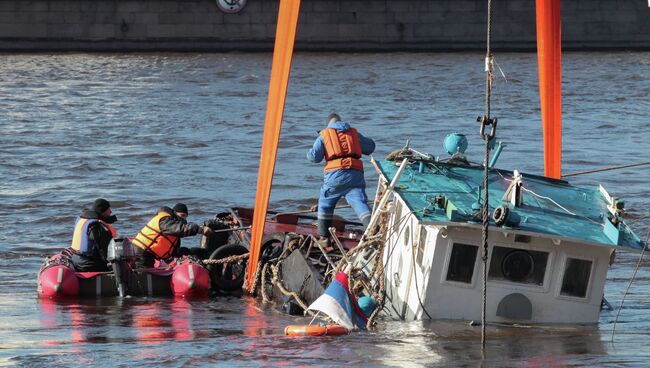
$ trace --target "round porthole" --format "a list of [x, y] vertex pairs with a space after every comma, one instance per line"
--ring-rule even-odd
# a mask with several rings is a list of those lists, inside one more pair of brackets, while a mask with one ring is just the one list
[[517, 282], [525, 280], [532, 275], [534, 268], [534, 261], [532, 256], [527, 251], [521, 250], [513, 250], [504, 257], [501, 263], [501, 267], [502, 273], [506, 279]]
[[217, 5], [220, 10], [226, 13], [237, 13], [239, 12], [245, 7], [247, 0], [216, 0]]

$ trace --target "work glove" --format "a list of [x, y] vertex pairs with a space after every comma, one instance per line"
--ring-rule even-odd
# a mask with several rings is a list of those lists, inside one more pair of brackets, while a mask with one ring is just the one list
[[209, 227], [210, 229], [215, 230], [227, 229], [229, 226], [225, 224], [222, 220], [218, 219], [210, 219], [212, 220], [208, 220], [204, 221], [203, 226]]
[[210, 227], [206, 226], [201, 226], [200, 228], [200, 232], [204, 235], [208, 236], [213, 234], [214, 233], [212, 229]]

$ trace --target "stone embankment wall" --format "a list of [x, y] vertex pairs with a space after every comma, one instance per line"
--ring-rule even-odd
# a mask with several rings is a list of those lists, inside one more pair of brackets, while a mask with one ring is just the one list
[[[220, 11], [214, 0], [0, 0], [0, 50], [268, 50], [272, 48], [279, 0], [249, 0], [240, 13], [230, 14]], [[486, 0], [387, 0], [383, 1], [341, 0], [302, 0], [296, 47], [303, 50], [453, 50], [484, 49], [486, 29]], [[566, 49], [650, 49], [650, 10], [647, 0], [562, 0], [563, 40]], [[493, 46], [498, 49], [531, 50], [535, 49], [535, 0], [494, 0]]]

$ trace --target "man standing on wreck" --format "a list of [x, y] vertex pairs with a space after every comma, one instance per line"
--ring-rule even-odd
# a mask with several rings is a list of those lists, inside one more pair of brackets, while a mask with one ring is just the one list
[[312, 147], [307, 154], [308, 160], [315, 163], [321, 162], [325, 158], [326, 162], [324, 170], [324, 183], [320, 190], [320, 195], [318, 205], [318, 233], [322, 242], [329, 238], [329, 229], [331, 225], [335, 206], [340, 198], [345, 197], [365, 227], [370, 223], [371, 211], [367, 203], [366, 186], [361, 158], [363, 154], [369, 155], [375, 150], [375, 142], [371, 139], [363, 136], [347, 122], [341, 121], [341, 117], [337, 114], [330, 114], [327, 119], [328, 127], [320, 132]]

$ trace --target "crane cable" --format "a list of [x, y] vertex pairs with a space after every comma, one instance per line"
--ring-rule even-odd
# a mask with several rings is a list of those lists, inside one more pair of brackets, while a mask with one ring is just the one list
[[[482, 210], [482, 251], [483, 273], [481, 327], [481, 344], [483, 356], [485, 352], [486, 336], [486, 316], [487, 294], [487, 282], [488, 238], [489, 216], [489, 193], [488, 189], [489, 169], [490, 142], [495, 136], [497, 123], [497, 119], [490, 119], [490, 101], [492, 88], [493, 76], [492, 68], [493, 66], [493, 59], [491, 49], [492, 13], [492, 1], [488, 0], [487, 11], [487, 50], [485, 60], [486, 84], [486, 92], [485, 105], [486, 111], [484, 116], [477, 119], [480, 123], [480, 133], [481, 137], [484, 141], [485, 147], [484, 172], [484, 181], [483, 186], [484, 196]], [[486, 126], [491, 126], [490, 133], [485, 132]]]

